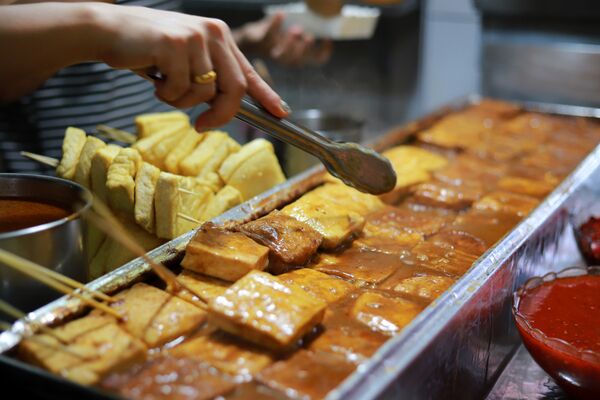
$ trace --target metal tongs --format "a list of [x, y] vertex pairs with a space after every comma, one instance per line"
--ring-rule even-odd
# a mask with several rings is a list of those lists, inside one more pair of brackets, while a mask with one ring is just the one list
[[396, 186], [396, 175], [390, 161], [373, 150], [355, 143], [345, 143], [335, 142], [320, 134], [307, 128], [298, 125], [286, 119], [277, 118], [247, 97], [242, 100], [240, 109], [236, 115], [237, 118], [261, 130], [274, 137], [299, 148], [319, 158], [330, 173], [341, 180], [346, 184], [364, 192], [375, 194], [382, 194], [390, 191]]

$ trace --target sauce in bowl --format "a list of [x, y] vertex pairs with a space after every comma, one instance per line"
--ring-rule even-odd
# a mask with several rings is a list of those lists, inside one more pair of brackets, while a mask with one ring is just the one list
[[10, 232], [40, 225], [59, 220], [68, 217], [72, 212], [59, 205], [49, 202], [33, 199], [10, 197], [0, 197], [0, 233]]
[[515, 295], [514, 313], [518, 329], [528, 350], [541, 367], [550, 375], [570, 394], [580, 398], [600, 398], [600, 342], [600, 267], [589, 267], [588, 269], [572, 268], [558, 274], [551, 274], [531, 280]]

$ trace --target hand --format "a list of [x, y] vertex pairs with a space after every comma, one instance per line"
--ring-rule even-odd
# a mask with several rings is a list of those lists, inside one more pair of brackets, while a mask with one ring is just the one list
[[300, 66], [308, 64], [320, 65], [328, 61], [332, 52], [332, 43], [329, 39], [317, 42], [312, 35], [305, 33], [300, 26], [292, 26], [286, 32], [282, 32], [283, 23], [285, 18], [284, 14], [279, 13], [267, 18], [247, 24], [233, 33], [239, 46], [246, 51], [268, 57], [284, 65], [291, 66]]

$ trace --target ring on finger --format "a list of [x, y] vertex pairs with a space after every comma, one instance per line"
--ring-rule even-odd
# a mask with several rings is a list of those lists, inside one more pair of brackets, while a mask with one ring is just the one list
[[197, 84], [207, 84], [214, 83], [217, 79], [217, 73], [213, 70], [212, 70], [208, 72], [200, 75], [195, 75], [193, 78], [193, 82]]

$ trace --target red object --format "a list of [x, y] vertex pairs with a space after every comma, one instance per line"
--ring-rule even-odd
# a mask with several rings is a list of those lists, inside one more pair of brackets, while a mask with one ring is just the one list
[[578, 238], [578, 243], [581, 250], [589, 265], [596, 265], [600, 264], [600, 217], [591, 217], [590, 219], [579, 227]]
[[515, 301], [513, 309], [518, 329], [529, 352], [539, 365], [570, 395], [583, 399], [600, 399], [600, 267], [588, 267], [587, 269], [571, 268], [558, 274], [549, 274], [543, 277], [530, 280], [515, 295]]

